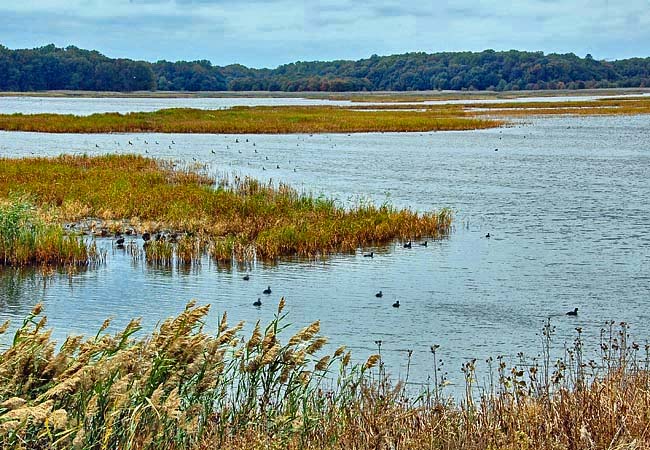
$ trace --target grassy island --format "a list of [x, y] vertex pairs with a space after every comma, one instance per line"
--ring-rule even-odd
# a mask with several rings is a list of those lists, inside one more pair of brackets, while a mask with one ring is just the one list
[[171, 163], [133, 155], [95, 157], [81, 156], [63, 156], [52, 158], [0, 159], [0, 198], [8, 199], [18, 194], [31, 199], [46, 223], [61, 224], [96, 218], [102, 220], [104, 229], [89, 230], [104, 235], [125, 231], [125, 224], [137, 234], [170, 231], [183, 235], [177, 244], [153, 240], [147, 250], [152, 258], [168, 258], [174, 249], [185, 252], [188, 261], [196, 257], [199, 250], [194, 243], [219, 261], [244, 260], [254, 258], [268, 260], [289, 256], [311, 257], [338, 252], [353, 252], [360, 247], [387, 243], [395, 239], [411, 240], [425, 236], [435, 238], [445, 236], [450, 230], [452, 218], [449, 210], [421, 214], [408, 210], [399, 210], [387, 205], [360, 204], [348, 210], [336, 205], [333, 200], [300, 193], [285, 184], [271, 185], [249, 178], [213, 179], [195, 170], [177, 168]]
[[49, 114], [9, 114], [0, 115], [0, 130], [63, 133], [155, 132], [166, 133], [224, 133], [243, 134], [252, 133], [275, 134], [304, 133], [406, 132], [465, 130], [491, 128], [504, 124], [501, 120], [478, 118], [456, 106], [445, 106], [416, 111], [400, 110], [387, 110], [358, 107], [353, 108], [321, 106], [240, 107], [221, 110], [180, 109], [166, 109], [158, 111], [122, 114], [116, 113], [107, 113], [84, 116]]

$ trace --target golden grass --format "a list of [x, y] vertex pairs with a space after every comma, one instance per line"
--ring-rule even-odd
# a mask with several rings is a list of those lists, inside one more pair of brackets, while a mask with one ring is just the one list
[[462, 365], [467, 395], [459, 402], [443, 394], [439, 385], [414, 398], [401, 382], [393, 383], [387, 376], [380, 355], [371, 355], [364, 364], [350, 364], [351, 355], [342, 347], [324, 356], [321, 350], [327, 339], [319, 335], [319, 322], [310, 324], [282, 342], [286, 318], [283, 299], [272, 322], [263, 328], [258, 321], [249, 337], [241, 336], [242, 323], [229, 328], [225, 313], [216, 332], [208, 332], [203, 324], [210, 307], [191, 304], [177, 317], [166, 320], [153, 333], [136, 338], [140, 323], [133, 321], [115, 335], [106, 334], [107, 320], [94, 338], [70, 336], [61, 347], [53, 342], [38, 304], [0, 356], [0, 446], [18, 449], [108, 448], [153, 449], [409, 449], [490, 450], [549, 449], [650, 449], [650, 373], [648, 369], [648, 346], [643, 353], [637, 344], [628, 342], [626, 325], [602, 340], [600, 361], [585, 361], [579, 328], [575, 342], [556, 362], [523, 361], [510, 367], [499, 357], [486, 390], [477, 390], [475, 360]]
[[[450, 231], [452, 217], [449, 210], [421, 214], [408, 210], [398, 210], [388, 205], [360, 204], [349, 210], [336, 206], [332, 200], [301, 194], [283, 183], [277, 187], [249, 178], [239, 178], [215, 180], [193, 171], [175, 169], [172, 164], [139, 156], [127, 155], [110, 157], [66, 156], [50, 158], [0, 159], [0, 198], [6, 198], [16, 191], [31, 196], [47, 217], [53, 222], [78, 221], [87, 217], [118, 221], [125, 219], [138, 227], [138, 232], [170, 230], [193, 234], [214, 258], [223, 261], [250, 259], [254, 257], [268, 260], [286, 256], [314, 257], [334, 252], [353, 252], [360, 247], [390, 242], [395, 239], [440, 238]], [[151, 258], [168, 260], [169, 248], [163, 244], [147, 249]], [[174, 246], [186, 255], [194, 254], [194, 244], [180, 242]]]
[[627, 115], [650, 114], [650, 99], [641, 97], [631, 97], [629, 98], [603, 99], [584, 101], [533, 102], [512, 102], [508, 103], [476, 104], [467, 107], [468, 111], [477, 108], [489, 110], [483, 113], [492, 116], [518, 117], [552, 115]]
[[80, 237], [66, 234], [61, 226], [46, 223], [37, 215], [36, 210], [29, 200], [13, 196], [5, 200], [0, 200], [0, 266], [59, 265], [82, 266], [100, 262], [102, 258], [93, 242], [88, 244]]
[[274, 107], [238, 107], [222, 110], [166, 109], [154, 112], [121, 114], [117, 113], [96, 114], [84, 117], [69, 115], [45, 114], [24, 115], [20, 114], [0, 115], [0, 130], [63, 133], [153, 132], [168, 133], [232, 133], [236, 134], [253, 133], [279, 134], [292, 133], [331, 133], [431, 131], [462, 130], [492, 128], [502, 125], [503, 121], [473, 117], [458, 108], [430, 108], [425, 111], [391, 111], [371, 110], [361, 111], [349, 108], [321, 106], [278, 106]]

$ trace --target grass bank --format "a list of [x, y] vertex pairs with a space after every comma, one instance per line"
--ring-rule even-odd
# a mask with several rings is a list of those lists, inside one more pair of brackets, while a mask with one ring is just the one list
[[284, 184], [274, 186], [249, 178], [224, 178], [216, 180], [191, 170], [179, 170], [170, 163], [132, 155], [111, 155], [98, 157], [76, 156], [63, 156], [52, 158], [0, 159], [0, 198], [7, 198], [17, 192], [32, 197], [50, 223], [74, 222], [89, 217], [117, 221], [127, 220], [137, 233], [152, 232], [164, 229], [187, 233], [202, 239], [215, 258], [222, 260], [259, 258], [268, 260], [286, 256], [312, 257], [337, 252], [353, 252], [360, 247], [387, 243], [395, 239], [411, 240], [426, 236], [434, 238], [445, 236], [450, 230], [452, 219], [450, 210], [426, 213], [417, 213], [407, 209], [399, 210], [387, 205], [360, 204], [349, 210], [337, 206], [333, 200], [302, 194]]
[[[480, 450], [487, 449], [641, 449], [650, 446], [647, 421], [650, 414], [650, 379], [646, 352], [628, 340], [626, 324], [617, 332], [612, 324], [603, 332], [600, 361], [585, 360], [580, 329], [563, 358], [551, 360], [545, 343], [541, 359], [510, 366], [501, 358], [488, 362], [490, 383], [479, 389], [475, 360], [462, 365], [466, 395], [460, 402], [447, 396], [436, 370], [438, 345], [431, 346], [431, 362], [436, 384], [415, 397], [386, 376], [380, 354], [371, 355], [363, 364], [352, 364], [350, 354], [343, 346], [326, 355], [321, 351], [327, 339], [319, 335], [318, 321], [287, 337], [283, 299], [274, 318], [266, 327], [258, 322], [250, 335], [242, 336], [242, 324], [228, 326], [225, 313], [216, 331], [208, 333], [203, 323], [210, 307], [191, 304], [178, 317], [167, 320], [149, 335], [138, 335], [139, 321], [132, 321], [123, 330], [108, 335], [106, 321], [94, 337], [71, 336], [60, 346], [52, 341], [39, 305], [28, 316], [0, 355], [0, 446], [18, 449], [104, 449], [108, 448], [153, 449], [421, 449]], [[546, 342], [553, 340], [551, 323], [543, 329]]]
[[46, 223], [38, 216], [35, 208], [29, 200], [18, 197], [11, 196], [4, 200], [0, 200], [0, 265], [17, 267], [33, 265], [62, 265], [83, 266], [98, 262], [102, 259], [94, 244], [87, 243], [80, 237], [66, 234], [60, 225]]
[[274, 107], [238, 107], [222, 110], [168, 109], [152, 112], [122, 114], [116, 113], [95, 114], [90, 116], [43, 114], [26, 115], [20, 114], [0, 115], [0, 130], [63, 133], [153, 132], [166, 133], [228, 133], [237, 134], [258, 133], [273, 134], [308, 133], [399, 132], [465, 130], [491, 128], [503, 125], [503, 121], [493, 119], [477, 118], [457, 107], [428, 108], [424, 111], [414, 111], [364, 110], [339, 107], [315, 106], [278, 106]]

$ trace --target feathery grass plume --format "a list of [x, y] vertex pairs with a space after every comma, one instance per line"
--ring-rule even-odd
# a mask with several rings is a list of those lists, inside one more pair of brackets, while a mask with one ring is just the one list
[[381, 357], [380, 355], [376, 354], [374, 354], [369, 357], [363, 367], [366, 370], [373, 368], [380, 361]]
[[295, 335], [290, 338], [289, 343], [290, 346], [294, 346], [299, 344], [299, 343], [308, 341], [312, 339], [320, 330], [320, 321], [316, 321], [309, 325], [299, 330]]

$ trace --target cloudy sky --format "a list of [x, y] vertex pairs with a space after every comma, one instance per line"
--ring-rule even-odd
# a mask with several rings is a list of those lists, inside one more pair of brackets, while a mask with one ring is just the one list
[[541, 50], [547, 52], [573, 52], [581, 56], [590, 53], [597, 59], [616, 59], [634, 56], [650, 56], [650, 0], [478, 0], [407, 0], [131, 0], [0, 0], [0, 43], [10, 48], [28, 48], [53, 43], [59, 46], [75, 45], [79, 47], [98, 50], [109, 56], [149, 60], [207, 59], [218, 65], [240, 63], [254, 67], [271, 67], [298, 60], [358, 59], [375, 54], [382, 55], [415, 51], [425, 52], [495, 49]]

